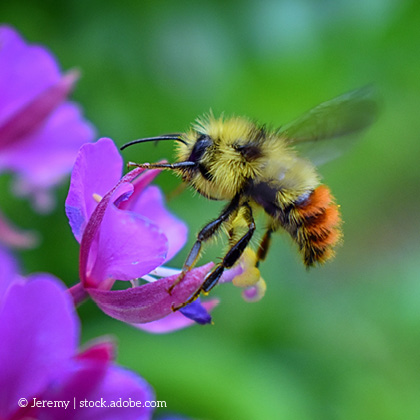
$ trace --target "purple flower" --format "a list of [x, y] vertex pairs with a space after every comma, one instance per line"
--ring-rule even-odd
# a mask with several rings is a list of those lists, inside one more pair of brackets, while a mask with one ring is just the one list
[[[26, 44], [16, 31], [7, 26], [0, 26], [0, 172], [11, 171], [15, 176], [13, 189], [14, 193], [21, 196], [30, 196], [38, 210], [48, 210], [53, 203], [48, 191], [62, 180], [70, 171], [78, 150], [82, 144], [93, 140], [93, 127], [83, 119], [79, 108], [76, 104], [66, 101], [68, 94], [73, 88], [79, 74], [74, 71], [62, 75], [54, 58], [45, 48]], [[13, 236], [13, 229], [8, 229], [5, 220], [0, 226], [0, 233], [6, 243], [10, 239], [11, 244], [25, 245], [24, 237]]]
[[[187, 229], [183, 223], [165, 209], [162, 194], [158, 188], [149, 184], [159, 174], [157, 170], [148, 171], [138, 168], [121, 177], [123, 165], [122, 158], [111, 139], [101, 139], [96, 143], [82, 146], [73, 169], [70, 188], [66, 203], [66, 211], [74, 236], [80, 243], [80, 284], [71, 289], [76, 301], [83, 299], [86, 292], [105, 313], [115, 318], [142, 328], [139, 324], [149, 323], [144, 329], [154, 332], [165, 332], [192, 324], [193, 320], [199, 323], [209, 323], [211, 319], [206, 309], [212, 309], [217, 303], [213, 300], [202, 305], [198, 302], [182, 310], [183, 314], [173, 312], [173, 308], [182, 304], [199, 288], [213, 264], [209, 264], [192, 270], [169, 294], [168, 289], [178, 277], [180, 271], [161, 266], [179, 251], [186, 241]], [[116, 280], [131, 281], [133, 287], [123, 290], [110, 290]], [[147, 280], [147, 284], [139, 285], [139, 279]]]
[[[113, 363], [114, 353], [114, 344], [108, 340], [97, 341], [82, 351], [77, 350], [80, 332], [79, 320], [76, 315], [71, 297], [59, 280], [48, 274], [38, 274], [25, 279], [16, 274], [14, 260], [0, 249], [0, 265], [7, 268], [0, 273], [0, 418], [14, 420], [26, 418], [61, 419], [73, 419], [77, 420], [90, 418], [113, 419], [151, 419], [152, 408], [109, 408], [97, 407], [81, 408], [82, 401], [117, 400], [151, 401], [155, 398], [152, 389], [141, 377]], [[36, 406], [37, 401], [69, 402], [70, 407], [60, 407]]]

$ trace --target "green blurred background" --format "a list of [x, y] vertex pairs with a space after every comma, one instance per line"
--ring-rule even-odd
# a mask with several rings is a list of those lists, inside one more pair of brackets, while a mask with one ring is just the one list
[[[208, 110], [245, 115], [276, 126], [288, 122], [312, 106], [354, 88], [373, 82], [380, 92], [384, 103], [381, 117], [351, 152], [321, 168], [322, 175], [342, 207], [345, 241], [333, 262], [307, 272], [287, 235], [277, 235], [262, 272], [268, 286], [266, 297], [255, 305], [242, 301], [239, 290], [230, 285], [216, 288], [212, 294], [223, 300], [214, 313], [214, 326], [198, 326], [165, 336], [149, 335], [105, 316], [89, 301], [78, 310], [83, 320], [83, 342], [102, 334], [114, 334], [119, 344], [118, 362], [142, 374], [155, 388], [158, 400], [165, 400], [170, 411], [201, 419], [285, 419], [290, 420], [335, 419], [420, 419], [420, 290], [419, 237], [420, 115], [420, 4], [416, 1], [391, 0], [319, 1], [301, 0], [195, 1], [24, 1], [1, 2], [0, 19], [15, 26], [28, 41], [47, 45], [57, 57], [63, 69], [80, 68], [83, 76], [73, 96], [84, 108], [86, 116], [97, 126], [98, 137], [109, 136], [119, 144], [140, 137], [185, 130], [191, 121]], [[77, 258], [78, 248], [68, 226], [63, 207], [68, 184], [59, 189], [57, 208], [52, 215], [34, 216], [27, 203], [2, 193], [0, 207], [17, 225], [41, 231], [43, 242], [39, 249], [18, 253], [24, 272], [51, 271], [70, 285], [78, 280]], [[167, 205], [190, 225], [189, 245], [195, 232], [218, 212], [222, 203], [210, 203], [188, 191]], [[127, 160], [150, 161], [172, 157], [172, 144], [131, 148], [124, 153]], [[166, 193], [174, 189], [179, 182], [170, 174], [163, 174], [158, 181]], [[221, 253], [220, 246], [211, 246], [202, 261], [215, 260]], [[171, 265], [179, 267], [188, 252], [184, 249]], [[3, 192], [9, 178], [1, 177]]]

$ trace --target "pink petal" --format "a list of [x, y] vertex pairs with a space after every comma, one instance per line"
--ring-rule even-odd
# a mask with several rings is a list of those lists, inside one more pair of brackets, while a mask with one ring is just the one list
[[40, 274], [32, 277], [26, 284], [13, 284], [7, 294], [0, 312], [0, 367], [0, 412], [5, 418], [18, 407], [16, 403], [22, 396], [28, 399], [40, 393], [50, 381], [58, 375], [65, 367], [69, 360], [75, 353], [79, 336], [79, 325], [71, 299], [65, 292], [65, 287], [53, 276]]
[[119, 209], [111, 203], [107, 208], [101, 224], [95, 247], [96, 258], [92, 267], [88, 267], [89, 273], [89, 286], [97, 285], [110, 278], [117, 280], [130, 280], [141, 277], [162, 264], [167, 254], [167, 241], [166, 237], [155, 224], [136, 213]]
[[35, 132], [44, 124], [50, 115], [61, 103], [65, 101], [78, 78], [78, 71], [73, 71], [68, 73], [59, 80], [53, 85], [40, 93], [37, 97], [28, 102], [14, 114], [10, 116], [8, 120], [3, 122], [0, 128], [0, 147], [4, 148], [9, 145], [19, 142]]
[[[66, 410], [64, 407], [44, 407], [32, 408], [19, 417], [23, 419], [64, 420], [73, 420], [82, 419], [93, 418], [92, 413], [93, 408], [80, 408], [80, 402], [86, 400], [93, 401], [92, 397], [97, 395], [97, 390], [101, 388], [101, 385], [111, 364], [87, 359], [74, 359], [68, 361], [66, 367], [55, 380], [49, 384], [40, 394], [36, 396], [39, 400], [54, 401], [70, 401]], [[76, 401], [76, 410], [74, 407]]]
[[91, 257], [91, 251], [94, 246], [99, 231], [108, 206], [110, 203], [114, 193], [122, 184], [130, 182], [140, 175], [144, 170], [141, 168], [137, 168], [124, 176], [102, 199], [93, 212], [83, 232], [80, 249], [79, 270], [81, 283], [85, 286], [89, 286], [88, 275], [88, 263]]
[[112, 361], [115, 359], [116, 351], [116, 345], [115, 341], [111, 338], [107, 337], [102, 337], [89, 342], [85, 348], [77, 355], [77, 360], [86, 359], [96, 361], [103, 363], [107, 363]]
[[106, 138], [102, 138], [95, 143], [83, 145], [79, 151], [73, 168], [69, 192], [66, 201], [66, 213], [70, 223], [74, 235], [80, 243], [87, 222], [98, 204], [94, 197], [94, 193], [102, 197], [118, 183], [122, 173], [123, 161], [115, 145], [111, 139]]
[[0, 247], [0, 309], [7, 291], [12, 284], [17, 280], [18, 276], [18, 270], [17, 263], [15, 259], [8, 250], [4, 249]]
[[[147, 382], [135, 373], [113, 364], [107, 364], [83, 359], [73, 361], [68, 367], [68, 372], [60, 377], [46, 392], [40, 395], [39, 399], [51, 401], [70, 401], [68, 408], [61, 407], [59, 408], [47, 407], [28, 413], [28, 418], [38, 418], [46, 420], [90, 420], [94, 419], [107, 420], [151, 420], [153, 408], [136, 406], [137, 401], [143, 403], [147, 401], [154, 401], [155, 397], [153, 390]], [[114, 402], [122, 405], [120, 406], [108, 407]], [[130, 400], [132, 406], [123, 406], [122, 404], [130, 404]]]
[[0, 155], [0, 169], [14, 171], [18, 174], [19, 188], [16, 193], [21, 196], [31, 195], [31, 188], [42, 189], [50, 188], [60, 182], [71, 170], [79, 149], [84, 144], [93, 140], [94, 131], [91, 125], [83, 119], [80, 108], [74, 103], [66, 102], [55, 109], [45, 124], [41, 129], [30, 134], [23, 140], [12, 144], [2, 151]]
[[134, 188], [134, 190], [130, 200], [124, 203], [121, 203], [119, 207], [126, 210], [133, 210], [134, 207], [138, 199], [143, 193], [143, 192], [149, 185], [159, 174], [163, 170], [159, 169], [148, 170], [143, 172], [141, 176], [136, 178], [132, 180], [132, 184]]
[[205, 276], [213, 266], [212, 262], [188, 272], [183, 280], [174, 288], [170, 295], [168, 289], [177, 278], [178, 274], [160, 280], [137, 287], [125, 290], [119, 290], [109, 291], [90, 288], [86, 289], [96, 303], [104, 312], [110, 316], [125, 322], [134, 323], [146, 323], [160, 319], [172, 313], [172, 308], [182, 305], [202, 284]]
[[0, 103], [0, 126], [26, 104], [31, 101], [44, 91], [59, 81], [61, 77], [57, 63], [54, 57], [46, 48], [35, 45], [27, 45], [26, 43], [14, 29], [8, 26], [0, 26], [0, 92], [2, 92], [2, 100]]
[[144, 191], [134, 205], [130, 205], [130, 208], [155, 223], [164, 233], [168, 240], [168, 253], [165, 261], [170, 260], [186, 243], [188, 230], [186, 224], [176, 217], [171, 214], [164, 206], [164, 199], [162, 193], [158, 187], [154, 186], [150, 186], [144, 190]]

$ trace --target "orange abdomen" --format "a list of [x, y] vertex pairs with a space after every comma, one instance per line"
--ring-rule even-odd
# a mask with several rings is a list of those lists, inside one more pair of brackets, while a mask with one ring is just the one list
[[339, 241], [342, 235], [340, 227], [341, 222], [339, 208], [335, 203], [329, 189], [324, 185], [319, 185], [309, 196], [304, 202], [295, 205], [292, 211], [296, 224], [296, 230], [293, 235], [299, 247], [303, 257], [305, 265], [309, 267], [317, 263], [322, 263], [331, 258], [334, 254], [334, 248]]

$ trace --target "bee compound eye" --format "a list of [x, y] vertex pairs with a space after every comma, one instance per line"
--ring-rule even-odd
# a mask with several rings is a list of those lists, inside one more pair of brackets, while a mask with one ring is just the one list
[[212, 141], [210, 137], [207, 135], [201, 134], [194, 145], [189, 160], [195, 162], [199, 161], [207, 149], [208, 147], [212, 145]]
[[235, 150], [237, 150], [247, 161], [251, 161], [256, 159], [262, 156], [261, 148], [258, 145], [251, 143], [250, 144], [240, 145], [235, 146]]

